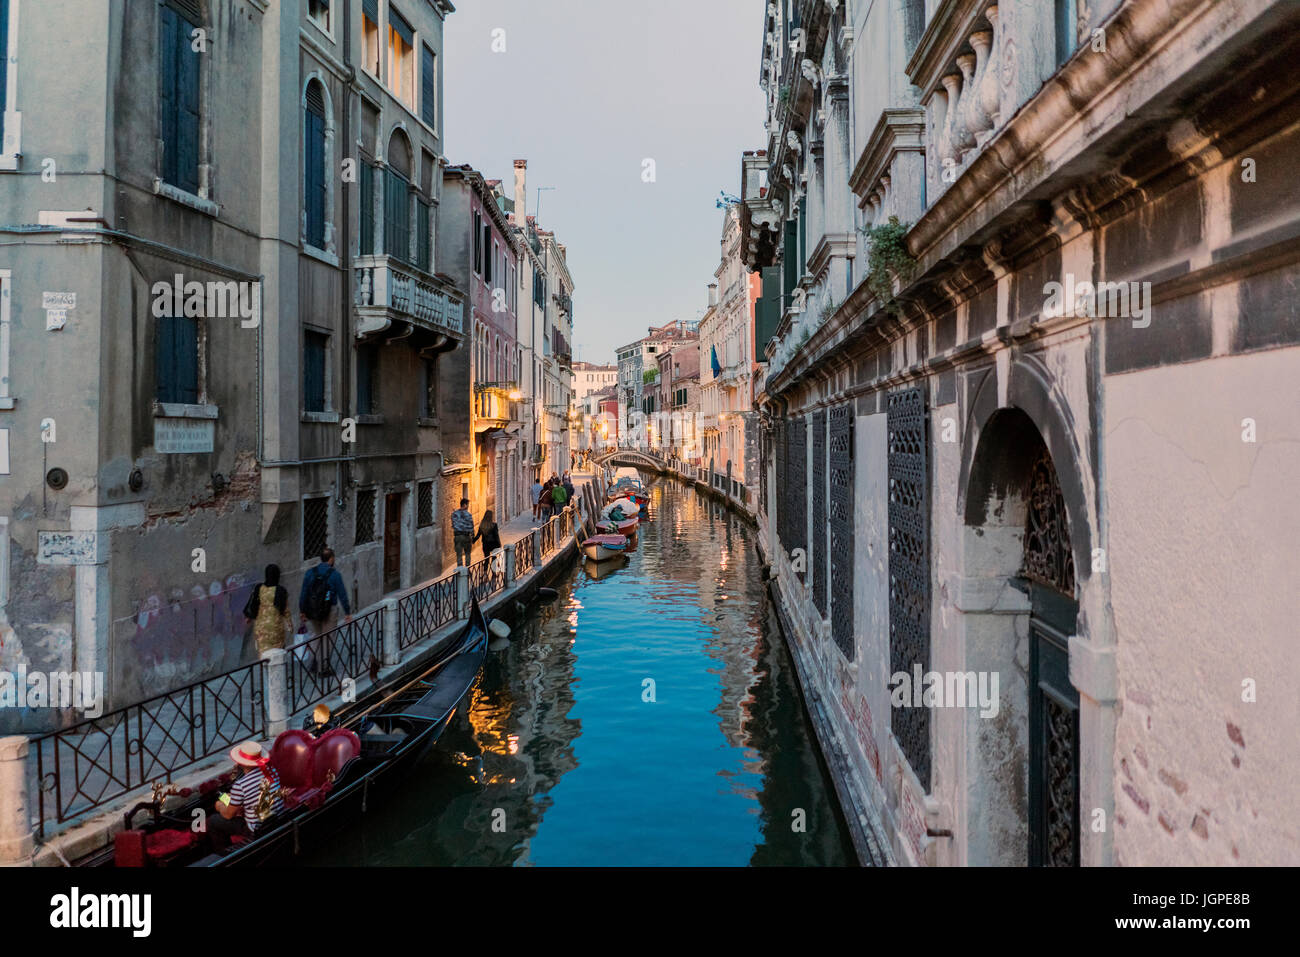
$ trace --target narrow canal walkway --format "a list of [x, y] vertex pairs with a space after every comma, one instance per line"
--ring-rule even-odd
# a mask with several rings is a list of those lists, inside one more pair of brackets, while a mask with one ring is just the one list
[[599, 566], [579, 559], [557, 584], [557, 600], [517, 610], [510, 648], [492, 654], [458, 721], [390, 799], [327, 848], [302, 859], [303, 864], [652, 865], [853, 864], [851, 845], [806, 717], [791, 664], [760, 578], [751, 526], [682, 483], [662, 478], [652, 482], [651, 520], [642, 524], [629, 557]]

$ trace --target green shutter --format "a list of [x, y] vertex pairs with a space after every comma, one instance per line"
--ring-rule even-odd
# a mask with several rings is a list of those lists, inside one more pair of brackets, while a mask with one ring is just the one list
[[[7, 61], [8, 53], [8, 34], [9, 0], [0, 0], [0, 60]], [[4, 137], [4, 114], [7, 101], [7, 68], [0, 68], [0, 146], [2, 146]], [[0, 66], [5, 65], [1, 62]]]
[[360, 230], [359, 251], [360, 255], [372, 255], [374, 251], [374, 167], [363, 160], [360, 165]]
[[798, 283], [799, 278], [798, 249], [798, 223], [794, 218], [785, 222], [785, 233], [782, 256], [784, 271], [784, 285], [782, 291], [782, 308], [788, 307], [791, 302], [792, 294]]
[[436, 113], [436, 58], [432, 51], [427, 45], [423, 45], [421, 88], [421, 113], [423, 121], [431, 127], [435, 127]]
[[306, 242], [319, 249], [325, 249], [325, 230], [327, 185], [325, 179], [326, 173], [324, 104], [317, 84], [313, 83], [309, 89], [305, 116], [304, 189], [306, 220]]

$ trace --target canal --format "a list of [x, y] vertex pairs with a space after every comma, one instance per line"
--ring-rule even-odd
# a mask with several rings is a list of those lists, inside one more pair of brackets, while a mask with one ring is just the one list
[[696, 491], [668, 478], [651, 484], [650, 520], [642, 523], [629, 556], [598, 566], [581, 558], [555, 584], [559, 598], [516, 610], [510, 648], [492, 653], [478, 682], [438, 745], [380, 805], [303, 864], [402, 865], [843, 865], [855, 862], [850, 840], [802, 702], [794, 671], [763, 584], [751, 526]]

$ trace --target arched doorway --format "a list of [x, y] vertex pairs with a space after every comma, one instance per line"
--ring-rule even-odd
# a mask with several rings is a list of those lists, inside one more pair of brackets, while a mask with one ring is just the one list
[[970, 462], [964, 509], [965, 640], [967, 670], [997, 672], [1000, 686], [998, 714], [991, 720], [972, 720], [966, 728], [966, 864], [1078, 866], [1080, 845], [1079, 696], [1069, 677], [1069, 639], [1075, 632], [1079, 606], [1069, 518], [1054, 459], [1035, 422], [1020, 408], [1001, 408], [992, 413], [979, 430], [978, 445]]

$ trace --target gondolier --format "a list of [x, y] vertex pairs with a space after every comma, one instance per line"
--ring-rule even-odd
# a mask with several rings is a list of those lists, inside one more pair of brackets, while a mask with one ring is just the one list
[[243, 769], [243, 774], [236, 780], [229, 793], [219, 797], [215, 806], [217, 813], [207, 823], [214, 848], [220, 849], [228, 845], [232, 837], [240, 835], [250, 837], [267, 821], [282, 811], [284, 807], [279, 774], [269, 763], [269, 756], [259, 742], [249, 741], [232, 748], [230, 755], [235, 764]]

